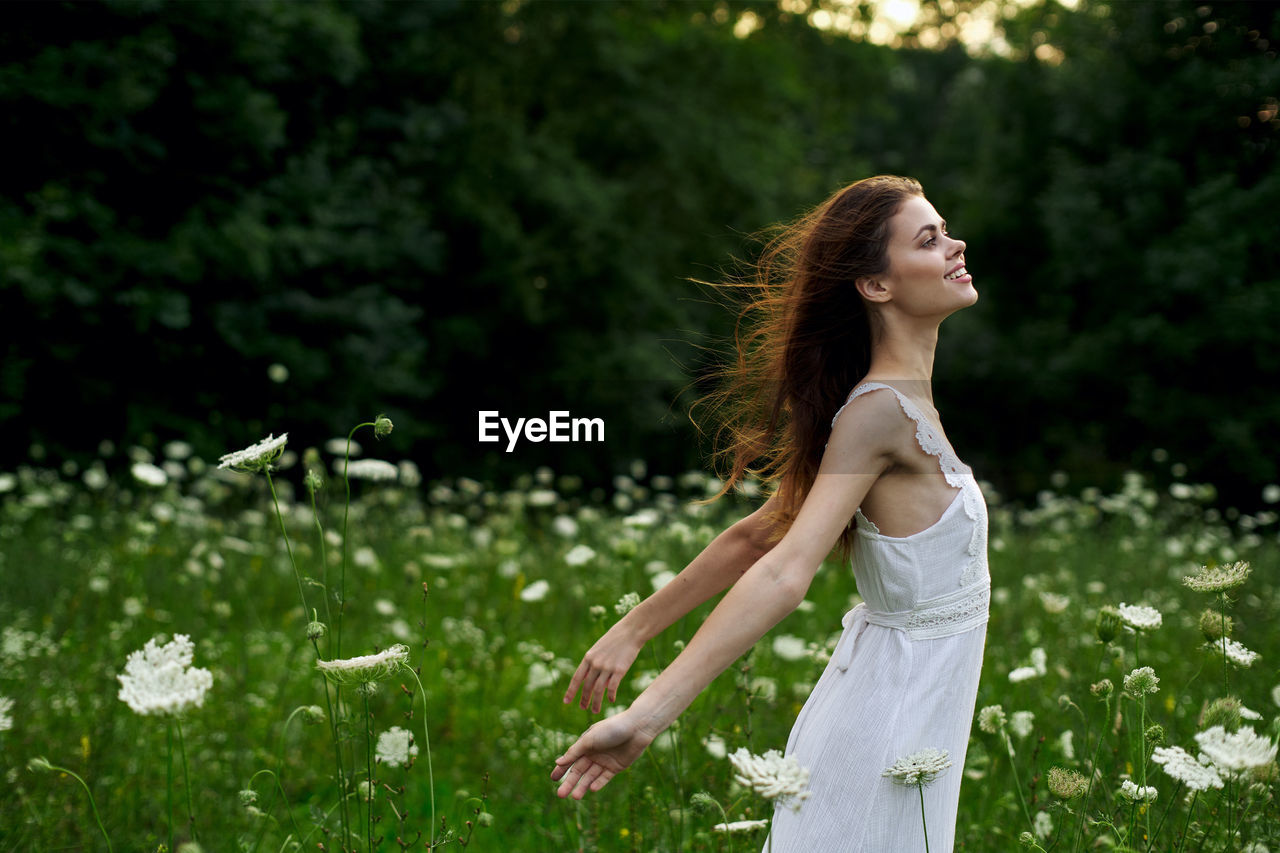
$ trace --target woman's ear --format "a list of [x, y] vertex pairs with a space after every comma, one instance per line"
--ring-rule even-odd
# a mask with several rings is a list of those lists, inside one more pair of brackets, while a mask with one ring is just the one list
[[890, 296], [889, 291], [880, 281], [867, 277], [859, 277], [855, 282], [855, 286], [862, 297], [868, 301], [880, 303], [889, 301]]

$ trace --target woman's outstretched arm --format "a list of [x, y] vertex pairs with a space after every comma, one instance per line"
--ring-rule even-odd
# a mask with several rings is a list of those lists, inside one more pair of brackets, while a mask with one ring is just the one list
[[564, 696], [564, 703], [570, 703], [581, 687], [580, 707], [599, 712], [606, 691], [610, 701], [616, 701], [617, 688], [644, 644], [696, 607], [730, 586], [776, 544], [767, 542], [770, 526], [764, 515], [773, 510], [777, 500], [772, 496], [762, 507], [724, 530], [677, 576], [626, 614], [605, 633], [587, 652], [576, 670]]
[[628, 709], [591, 727], [557, 760], [551, 779], [562, 780], [557, 795], [582, 798], [588, 790], [597, 791], [635, 760], [648, 745], [680, 715], [696, 696], [716, 677], [802, 601], [812, 578], [876, 479], [889, 468], [906, 423], [897, 410], [897, 400], [890, 394], [867, 394], [849, 405], [835, 427], [817, 476], [794, 523], [777, 546], [755, 562], [723, 598], [685, 648]]

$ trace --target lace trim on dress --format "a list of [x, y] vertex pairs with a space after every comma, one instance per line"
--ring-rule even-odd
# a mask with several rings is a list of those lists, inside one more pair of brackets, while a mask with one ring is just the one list
[[989, 615], [990, 585], [984, 583], [975, 587], [966, 587], [948, 595], [923, 602], [912, 610], [895, 613], [868, 611], [865, 617], [869, 623], [903, 630], [914, 640], [939, 638], [964, 632], [985, 623]]
[[[971, 520], [973, 529], [968, 549], [969, 560], [961, 575], [961, 587], [969, 586], [979, 578], [981, 564], [981, 557], [985, 551], [986, 530], [982, 510], [983, 498], [970, 469], [961, 463], [954, 451], [942, 438], [916, 404], [901, 391], [885, 383], [869, 382], [856, 387], [833, 417], [832, 428], [843, 409], [859, 396], [882, 387], [893, 392], [906, 415], [915, 422], [917, 443], [925, 453], [936, 457], [948, 486], [961, 489], [966, 516]], [[873, 523], [859, 512], [854, 515], [860, 528], [865, 520], [872, 532], [880, 533]]]

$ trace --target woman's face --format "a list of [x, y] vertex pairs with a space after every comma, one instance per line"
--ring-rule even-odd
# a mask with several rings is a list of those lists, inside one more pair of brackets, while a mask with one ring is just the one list
[[940, 318], [977, 301], [977, 292], [964, 265], [965, 242], [948, 236], [945, 223], [931, 204], [921, 196], [908, 198], [890, 221], [888, 254], [889, 270], [877, 278], [888, 295], [887, 301], [911, 316]]

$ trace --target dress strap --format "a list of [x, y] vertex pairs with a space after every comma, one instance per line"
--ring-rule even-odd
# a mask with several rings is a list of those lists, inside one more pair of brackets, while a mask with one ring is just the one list
[[954, 488], [962, 488], [968, 469], [959, 460], [955, 453], [916, 404], [902, 392], [890, 385], [879, 382], [868, 382], [855, 387], [845, 402], [832, 418], [832, 430], [841, 412], [856, 398], [872, 391], [883, 388], [893, 392], [904, 412], [916, 425], [916, 438], [919, 445], [924, 452], [937, 458], [948, 485]]

